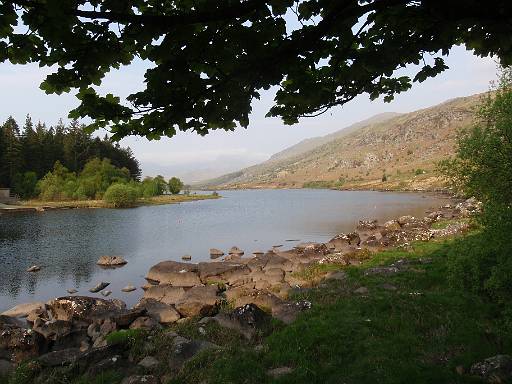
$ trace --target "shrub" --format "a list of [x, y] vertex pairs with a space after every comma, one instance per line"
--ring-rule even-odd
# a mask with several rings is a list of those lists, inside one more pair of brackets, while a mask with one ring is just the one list
[[104, 195], [104, 201], [110, 206], [116, 208], [129, 207], [134, 206], [137, 200], [137, 193], [136, 189], [131, 186], [127, 184], [116, 183], [111, 185], [107, 190]]
[[184, 185], [182, 181], [178, 178], [177, 177], [173, 177], [169, 180], [168, 184], [168, 188], [170, 193], [175, 194], [179, 194]]

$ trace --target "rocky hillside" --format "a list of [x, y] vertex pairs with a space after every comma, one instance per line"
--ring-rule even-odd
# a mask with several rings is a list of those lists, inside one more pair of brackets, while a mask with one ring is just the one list
[[483, 95], [477, 95], [453, 99], [436, 106], [406, 114], [383, 114], [362, 122], [325, 137], [303, 142], [275, 155], [266, 162], [210, 181], [207, 187], [224, 188], [251, 188], [314, 187], [380, 189], [407, 189], [426, 190], [440, 188], [443, 184], [434, 171], [436, 162], [453, 154], [458, 130], [471, 126], [475, 111]]

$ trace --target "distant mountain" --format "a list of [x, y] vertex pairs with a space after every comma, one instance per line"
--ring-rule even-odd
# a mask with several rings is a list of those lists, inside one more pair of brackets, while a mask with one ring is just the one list
[[381, 114], [326, 136], [303, 141], [274, 155], [266, 162], [207, 181], [203, 186], [214, 188], [271, 188], [330, 187], [376, 189], [414, 189], [425, 190], [439, 188], [442, 184], [434, 171], [436, 162], [453, 154], [458, 130], [470, 126], [474, 119], [474, 113], [483, 95], [474, 95], [450, 100], [436, 106], [405, 114]]
[[306, 139], [286, 149], [271, 156], [270, 161], [278, 161], [293, 157], [312, 150], [320, 146], [329, 142], [343, 137], [363, 127], [386, 121], [392, 118], [400, 115], [399, 113], [389, 112], [378, 114], [365, 120], [361, 121], [330, 134], [324, 136], [311, 138]]

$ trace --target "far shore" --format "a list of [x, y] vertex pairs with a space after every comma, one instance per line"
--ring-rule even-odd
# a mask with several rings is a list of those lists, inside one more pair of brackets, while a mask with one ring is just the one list
[[[42, 211], [56, 209], [68, 209], [91, 208], [110, 208], [108, 204], [103, 200], [75, 200], [53, 201], [46, 201], [35, 199], [32, 200], [20, 201], [15, 205], [2, 205], [0, 208], [0, 212], [6, 212], [33, 211], [31, 210]], [[203, 200], [214, 199], [220, 198], [222, 196], [211, 194], [191, 194], [187, 195], [183, 194], [177, 195], [164, 195], [138, 199], [134, 207], [149, 205], [159, 205], [174, 204], [184, 202]]]

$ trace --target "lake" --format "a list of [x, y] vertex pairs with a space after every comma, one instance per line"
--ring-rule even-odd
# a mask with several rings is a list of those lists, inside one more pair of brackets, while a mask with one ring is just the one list
[[[423, 216], [426, 209], [446, 204], [447, 199], [427, 194], [320, 190], [296, 190], [256, 190], [220, 191], [223, 199], [198, 201], [172, 205], [146, 206], [130, 209], [90, 209], [50, 211], [39, 213], [19, 213], [0, 216], [0, 312], [22, 302], [43, 301], [67, 294], [66, 289], [77, 288], [80, 294], [91, 295], [87, 290], [101, 281], [110, 282], [111, 298], [119, 298], [131, 305], [137, 302], [142, 292], [123, 293], [119, 290], [130, 283], [138, 287], [145, 283], [144, 276], [152, 265], [164, 260], [181, 261], [181, 255], [190, 254], [193, 262], [209, 260], [209, 247], [226, 250], [235, 245], [245, 250], [247, 256], [256, 250], [266, 251], [274, 245], [283, 244], [287, 249], [302, 241], [327, 241], [336, 234], [354, 230], [359, 219], [376, 218], [382, 221], [406, 214]], [[95, 264], [101, 255], [121, 255], [129, 262], [121, 269], [105, 270]], [[30, 274], [25, 270], [32, 265], [41, 265], [42, 271]]]

